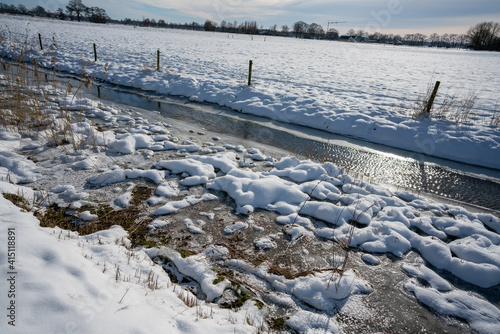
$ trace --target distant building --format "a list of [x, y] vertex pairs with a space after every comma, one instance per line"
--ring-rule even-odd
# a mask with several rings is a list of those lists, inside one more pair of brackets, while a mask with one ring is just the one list
[[339, 37], [339, 41], [348, 42], [356, 42], [355, 37], [356, 39], [356, 36], [344, 35], [343, 35]]
[[329, 40], [337, 40], [339, 39], [339, 35], [337, 30], [335, 29], [330, 29], [327, 33], [325, 38]]

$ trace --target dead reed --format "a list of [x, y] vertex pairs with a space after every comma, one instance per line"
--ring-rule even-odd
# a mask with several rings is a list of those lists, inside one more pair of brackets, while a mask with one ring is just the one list
[[[57, 59], [55, 51], [58, 47], [54, 40], [46, 52], [37, 58], [33, 57], [34, 46], [29, 41], [28, 36], [23, 43], [16, 43], [12, 38], [7, 39], [3, 33], [3, 43], [7, 43], [11, 47], [10, 57], [0, 59], [0, 85], [1, 89], [0, 100], [0, 126], [17, 132], [24, 136], [44, 139], [49, 146], [61, 146], [65, 151], [68, 143], [74, 152], [83, 148], [83, 138], [73, 131], [72, 123], [82, 117], [81, 112], [86, 106], [73, 106], [74, 101], [83, 87], [90, 88], [94, 81], [83, 68], [81, 77], [81, 81], [77, 87], [73, 87], [71, 83], [63, 83], [56, 78]], [[41, 64], [49, 65], [52, 70], [46, 70]]]
[[481, 119], [473, 112], [473, 110], [478, 98], [478, 93], [473, 91], [468, 92], [466, 95], [460, 96], [452, 94], [441, 94], [438, 92], [437, 96], [432, 108], [429, 112], [427, 108], [434, 89], [434, 85], [431, 81], [427, 87], [426, 91], [422, 94], [413, 102], [408, 105], [403, 105], [403, 108], [406, 109], [413, 118], [419, 120], [431, 117], [438, 119], [442, 119], [452, 121], [458, 124], [473, 123]]

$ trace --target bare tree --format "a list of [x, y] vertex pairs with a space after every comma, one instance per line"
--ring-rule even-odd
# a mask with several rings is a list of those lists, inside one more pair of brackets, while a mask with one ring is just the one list
[[73, 13], [76, 13], [77, 19], [79, 21], [80, 21], [81, 15], [85, 10], [87, 7], [83, 4], [81, 0], [70, 0], [66, 8], [70, 16], [72, 17]]
[[274, 25], [270, 27], [270, 32], [273, 34], [271, 35], [276, 35], [277, 33], [277, 26], [275, 23]]
[[287, 25], [283, 25], [281, 29], [283, 35], [288, 36], [289, 32], [289, 27]]
[[361, 37], [366, 37], [367, 33], [363, 30], [361, 29], [356, 32], [356, 36]]
[[458, 43], [458, 39], [459, 35], [457, 34], [451, 34], [449, 35], [450, 41], [451, 46], [450, 44], [450, 46], [454, 48], [456, 47]]
[[95, 23], [101, 23], [105, 24], [110, 18], [104, 9], [97, 7], [88, 7], [85, 9], [85, 13], [89, 21]]
[[26, 6], [22, 4], [19, 4], [17, 8], [19, 13], [24, 14], [28, 13], [28, 10]]
[[468, 35], [464, 34], [460, 34], [459, 37], [459, 43], [460, 47], [464, 47], [465, 45], [470, 44], [470, 39]]
[[225, 32], [227, 27], [227, 22], [224, 20], [222, 20], [220, 24], [220, 28], [222, 32]]
[[207, 31], [216, 31], [216, 24], [213, 22], [209, 20], [206, 20], [204, 24], [204, 30]]
[[417, 41], [419, 45], [424, 45], [425, 41], [426, 41], [427, 37], [425, 34], [417, 33], [416, 36]]
[[293, 30], [296, 35], [296, 37], [302, 37], [303, 33], [307, 31], [308, 27], [308, 24], [302, 21], [297, 21], [299, 22], [295, 22], [293, 26]]
[[254, 34], [258, 33], [257, 22], [255, 21], [245, 21], [245, 22], [240, 24], [239, 27], [239, 32], [241, 33], [250, 34]]
[[436, 33], [432, 33], [429, 38], [430, 38], [431, 44], [431, 46], [437, 46], [437, 45], [439, 41], [440, 36]]
[[446, 33], [442, 35], [440, 39], [440, 45], [438, 46], [445, 47], [449, 44], [450, 40], [449, 34]]
[[315, 38], [324, 35], [324, 29], [319, 25], [315, 23], [312, 23], [312, 24], [308, 26], [307, 31], [312, 37], [313, 38]]
[[18, 12], [19, 11], [17, 7], [14, 5], [9, 5], [1, 3], [0, 4], [0, 13], [5, 13], [14, 14]]
[[427, 37], [426, 35], [420, 33], [416, 33], [414, 34], [406, 34], [404, 37], [404, 41], [407, 43], [405, 44], [414, 45], [423, 45]]
[[56, 12], [57, 16], [60, 20], [65, 20], [66, 18], [66, 16], [63, 9], [62, 8], [58, 8]]
[[470, 39], [472, 47], [477, 50], [500, 50], [500, 24], [492, 22], [482, 22], [472, 27], [468, 30], [467, 35]]
[[32, 9], [32, 12], [37, 16], [47, 16], [47, 12], [46, 12], [45, 8], [39, 5]]
[[378, 41], [380, 42], [382, 39], [382, 34], [380, 32], [376, 32], [368, 36], [371, 40]]
[[393, 43], [394, 41], [394, 35], [392, 34], [381, 34], [380, 41], [383, 43]]

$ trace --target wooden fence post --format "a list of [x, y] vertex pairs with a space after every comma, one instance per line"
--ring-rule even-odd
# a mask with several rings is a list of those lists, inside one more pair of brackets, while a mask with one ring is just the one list
[[429, 99], [425, 108], [425, 112], [429, 114], [430, 114], [431, 109], [435, 98], [437, 94], [438, 89], [440, 85], [440, 81], [436, 81], [433, 91]]
[[96, 44], [94, 43], [93, 42], [94, 54], [95, 61], [97, 61], [97, 57]]
[[251, 85], [252, 69], [252, 67], [253, 63], [251, 59], [249, 62], [249, 68], [248, 83], [249, 87]]
[[158, 48], [157, 53], [157, 71], [160, 71], [160, 51]]
[[38, 33], [40, 47], [43, 52], [43, 46], [40, 32], [39, 35]]

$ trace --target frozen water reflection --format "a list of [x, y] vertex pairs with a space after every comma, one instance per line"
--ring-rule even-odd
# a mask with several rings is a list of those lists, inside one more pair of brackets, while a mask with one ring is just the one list
[[100, 89], [102, 98], [108, 101], [118, 102], [148, 110], [156, 110], [166, 117], [184, 120], [200, 125], [212, 132], [234, 136], [283, 149], [284, 153], [324, 161], [332, 161], [346, 169], [351, 174], [367, 181], [381, 183], [398, 189], [426, 193], [447, 200], [457, 201], [461, 203], [497, 211], [500, 211], [500, 171], [457, 163], [424, 155], [374, 144], [350, 138], [339, 136], [300, 126], [282, 123], [259, 117], [237, 113], [228, 109], [209, 104], [192, 103], [182, 99], [174, 99], [163, 96], [149, 97], [132, 90], [107, 88], [103, 85]]

